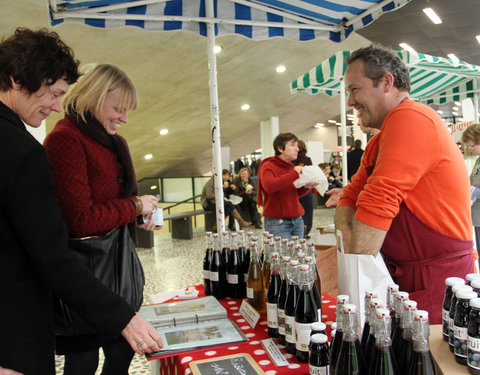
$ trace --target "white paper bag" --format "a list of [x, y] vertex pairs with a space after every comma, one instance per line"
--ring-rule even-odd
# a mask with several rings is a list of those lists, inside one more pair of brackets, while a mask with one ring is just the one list
[[338, 286], [339, 294], [347, 294], [350, 298], [350, 303], [356, 304], [359, 319], [361, 323], [361, 327], [363, 327], [365, 315], [364, 299], [366, 290], [375, 290], [385, 306], [387, 288], [393, 281], [382, 257], [380, 253], [375, 257], [373, 255], [357, 254], [345, 254], [343, 244], [342, 233], [337, 228], [336, 232], [337, 242], [337, 258], [338, 280]]

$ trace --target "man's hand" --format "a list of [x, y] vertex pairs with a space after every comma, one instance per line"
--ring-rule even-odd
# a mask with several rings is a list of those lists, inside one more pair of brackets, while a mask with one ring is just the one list
[[326, 195], [330, 195], [330, 197], [325, 204], [325, 205], [327, 208], [334, 207], [338, 204], [340, 198], [343, 194], [343, 189], [341, 188], [334, 188], [325, 192]]
[[130, 321], [126, 327], [122, 330], [122, 334], [134, 351], [138, 354], [142, 355], [146, 353], [158, 352], [163, 346], [163, 342], [160, 335], [152, 325], [140, 315], [137, 313]]
[[7, 369], [0, 367], [0, 375], [23, 375], [23, 374], [16, 371]]

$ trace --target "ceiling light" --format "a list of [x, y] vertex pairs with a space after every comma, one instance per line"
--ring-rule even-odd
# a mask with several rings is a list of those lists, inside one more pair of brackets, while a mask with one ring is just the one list
[[250, 105], [249, 104], [245, 104], [241, 106], [241, 109], [244, 111], [248, 110], [250, 107]]
[[217, 45], [215, 45], [214, 48], [214, 53], [217, 54], [221, 52], [222, 51], [222, 47]]
[[441, 110], [437, 110], [437, 113], [442, 114], [443, 114], [443, 111]]
[[255, 150], [255, 153], [261, 153], [262, 152], [262, 148]]
[[336, 120], [328, 120], [329, 123], [336, 124], [337, 123]]
[[459, 108], [455, 106], [451, 108], [455, 111], [458, 111], [459, 109]]
[[154, 190], [158, 188], [156, 187], [158, 186], [154, 185], [149, 188], [152, 190]]
[[153, 155], [151, 154], [147, 154], [144, 156], [145, 160], [149, 160], [152, 159]]
[[463, 104], [460, 102], [456, 101], [455, 104], [456, 106], [460, 106]]
[[168, 129], [163, 129], [159, 131], [160, 135], [164, 135], [168, 134]]
[[455, 54], [451, 53], [447, 55], [453, 63], [459, 63], [460, 60], [457, 58]]
[[341, 126], [343, 125], [342, 122], [336, 122], [336, 125]]
[[411, 52], [416, 52], [411, 46], [406, 43], [402, 42], [403, 43], [399, 43], [399, 46], [404, 50]]
[[313, 126], [316, 128], [320, 128], [324, 126], [324, 124], [322, 123], [317, 123]]
[[463, 122], [463, 118], [462, 117], [458, 117], [460, 118], [457, 118], [458, 123], [459, 122]]
[[476, 38], [479, 43], [480, 43], [480, 35], [477, 35]]
[[422, 10], [430, 19], [434, 24], [441, 24], [442, 22], [442, 21], [432, 8], [426, 8]]
[[452, 115], [456, 116], [459, 114], [456, 112], [452, 112]]
[[276, 72], [278, 73], [282, 73], [286, 71], [286, 67], [283, 65], [278, 66], [276, 68]]

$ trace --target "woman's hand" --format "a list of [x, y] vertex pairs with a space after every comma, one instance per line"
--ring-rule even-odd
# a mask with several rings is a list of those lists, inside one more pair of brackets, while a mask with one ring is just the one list
[[144, 219], [146, 219], [150, 222], [147, 223], [145, 222], [142, 224], [136, 226], [147, 231], [153, 231], [156, 229], [161, 229], [161, 227], [156, 227], [156, 225], [154, 219], [152, 218], [152, 214], [151, 214], [146, 217], [144, 215]]
[[302, 174], [303, 166], [295, 166], [294, 169], [300, 176], [301, 172]]
[[142, 355], [146, 353], [158, 352], [163, 346], [163, 342], [160, 335], [152, 325], [140, 315], [137, 313], [130, 321], [126, 327], [121, 332], [124, 337], [136, 353]]
[[158, 207], [158, 200], [155, 196], [151, 195], [144, 195], [139, 197], [139, 198], [142, 202], [143, 205], [142, 214], [145, 217], [147, 217], [153, 213]]

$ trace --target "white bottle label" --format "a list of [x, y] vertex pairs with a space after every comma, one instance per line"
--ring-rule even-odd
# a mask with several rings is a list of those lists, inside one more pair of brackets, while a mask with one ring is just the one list
[[309, 347], [311, 330], [311, 325], [310, 323], [304, 324], [306, 323], [301, 323], [295, 322], [296, 340], [296, 348], [297, 350], [306, 352], [309, 351]]
[[471, 337], [469, 335], [467, 342], [467, 365], [472, 368], [478, 370], [480, 370], [480, 339]]
[[468, 340], [467, 328], [461, 327], [454, 325], [454, 354], [459, 357], [466, 358], [467, 356], [467, 338]]
[[247, 283], [248, 278], [248, 274], [244, 274], [244, 282]]
[[267, 324], [269, 328], [278, 328], [278, 321], [277, 308], [277, 304], [273, 303], [267, 303]]
[[210, 278], [210, 271], [206, 270], [203, 271], [204, 277], [205, 280], [209, 280]]
[[328, 375], [330, 374], [329, 369], [329, 365], [321, 367], [313, 366], [314, 365], [309, 365], [309, 374], [312, 375]]
[[285, 314], [283, 309], [277, 309], [278, 317], [278, 330], [279, 334], [284, 335], [285, 335]]
[[210, 280], [213, 281], [219, 281], [219, 273], [217, 272], [210, 272]]
[[295, 343], [296, 341], [295, 328], [295, 318], [296, 317], [292, 316], [285, 315], [285, 331], [286, 341], [290, 343]]
[[247, 288], [247, 298], [253, 299], [254, 297], [254, 293], [253, 288], [248, 288], [247, 286], [246, 290]]
[[227, 274], [227, 280], [228, 284], [238, 284], [238, 275], [234, 274]]

